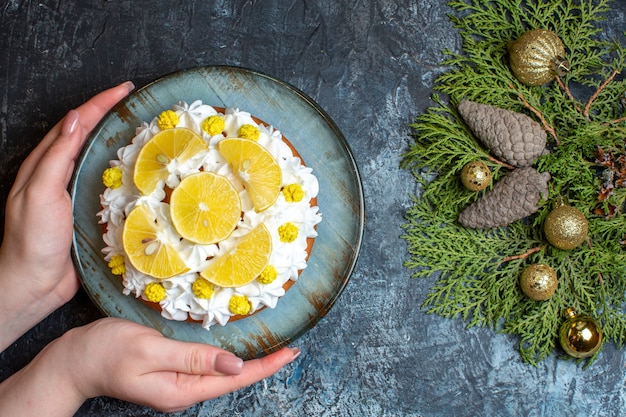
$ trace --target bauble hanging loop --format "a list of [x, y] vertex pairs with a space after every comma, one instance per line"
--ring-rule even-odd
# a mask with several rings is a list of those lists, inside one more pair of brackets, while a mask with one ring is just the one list
[[561, 326], [559, 332], [559, 341], [562, 347], [567, 354], [575, 358], [583, 358], [590, 357], [598, 351], [602, 343], [602, 331], [600, 326], [597, 321], [588, 316], [582, 315], [577, 315], [573, 308], [568, 308], [564, 313], [566, 320]]
[[543, 29], [535, 29], [523, 33], [518, 39], [507, 44], [511, 69], [516, 78], [523, 83], [530, 86], [538, 86], [552, 81], [556, 75], [562, 76], [570, 70], [570, 64], [565, 58], [565, 51], [563, 43], [556, 33]]

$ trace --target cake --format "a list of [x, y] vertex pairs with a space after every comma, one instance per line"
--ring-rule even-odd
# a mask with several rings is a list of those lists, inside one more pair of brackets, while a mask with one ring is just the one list
[[311, 168], [306, 166], [297, 151], [279, 130], [246, 112], [233, 108], [218, 108], [195, 100], [190, 104], [180, 102], [138, 126], [131, 141], [117, 150], [117, 159], [111, 160], [102, 175], [104, 190], [100, 196], [101, 210], [97, 214], [103, 229], [103, 257], [114, 275], [120, 275], [124, 295], [133, 295], [158, 309], [163, 317], [171, 320], [200, 322], [205, 329], [253, 314], [266, 307], [273, 308], [306, 266], [321, 215], [316, 204], [319, 184]]

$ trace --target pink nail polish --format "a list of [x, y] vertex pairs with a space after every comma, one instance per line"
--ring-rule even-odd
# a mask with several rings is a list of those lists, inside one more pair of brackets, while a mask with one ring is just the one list
[[131, 81], [127, 81], [121, 84], [123, 85], [127, 88], [128, 92], [132, 92], [135, 88], [135, 86], [133, 82]]
[[296, 360], [301, 354], [301, 350], [299, 348], [295, 347], [293, 348], [291, 348], [293, 355], [290, 362], [292, 362]]
[[243, 360], [234, 355], [228, 354], [222, 353], [224, 354], [218, 354], [215, 360], [214, 368], [217, 372], [228, 375], [238, 375], [241, 373], [243, 366]]
[[65, 117], [62, 126], [62, 134], [67, 135], [71, 135], [75, 130], [78, 124], [80, 113], [76, 110], [70, 110]]

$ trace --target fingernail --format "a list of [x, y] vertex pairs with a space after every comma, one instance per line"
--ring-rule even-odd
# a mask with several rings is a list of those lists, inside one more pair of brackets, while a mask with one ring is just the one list
[[132, 92], [135, 88], [135, 86], [133, 82], [131, 81], [127, 81], [121, 84], [122, 85], [127, 88], [128, 92]]
[[301, 354], [301, 350], [299, 348], [295, 347], [294, 348], [290, 348], [293, 354], [293, 355], [290, 361], [291, 362], [295, 361]]
[[71, 135], [75, 130], [78, 124], [79, 118], [79, 112], [76, 110], [70, 110], [65, 117], [62, 126], [62, 134], [67, 135]]
[[215, 370], [220, 373], [228, 375], [238, 375], [241, 373], [243, 366], [243, 361], [242, 359], [230, 354], [219, 354], [215, 360]]

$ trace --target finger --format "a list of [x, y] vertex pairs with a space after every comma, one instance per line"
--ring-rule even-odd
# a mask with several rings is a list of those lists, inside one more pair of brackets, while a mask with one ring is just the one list
[[112, 88], [101, 92], [85, 103], [77, 108], [81, 115], [81, 119], [84, 129], [89, 133], [111, 108], [130, 93], [135, 88], [133, 83], [128, 81]]
[[240, 374], [243, 368], [244, 364], [243, 360], [231, 353], [211, 345], [195, 343], [185, 343], [169, 339], [159, 336], [154, 336], [159, 339], [153, 343], [159, 343], [159, 354], [157, 360], [162, 370], [177, 372], [190, 375], [208, 375], [212, 376], [223, 375], [236, 375]]
[[[243, 368], [241, 374], [223, 378], [218, 387], [212, 386], [212, 394], [219, 396], [238, 390], [271, 376], [277, 372], [284, 366], [292, 362], [300, 356], [300, 349], [287, 347], [264, 357], [244, 362]], [[200, 384], [198, 394], [200, 395], [194, 400], [202, 402], [202, 384]], [[215, 380], [203, 379], [208, 384], [215, 385]]]
[[[274, 374], [285, 365], [295, 360], [300, 354], [299, 349], [284, 348], [265, 357], [244, 362], [240, 375], [213, 376], [209, 375], [192, 375], [182, 372], [178, 373], [175, 378], [175, 391], [165, 389], [161, 399], [165, 400], [170, 411], [182, 410], [196, 403], [221, 396], [257, 382]], [[174, 396], [175, 400], [169, 400], [168, 395]], [[174, 404], [180, 407], [171, 408]], [[217, 348], [212, 348], [218, 351], [224, 352]]]
[[246, 361], [241, 374], [232, 378], [237, 385], [235, 389], [239, 389], [268, 377], [278, 372], [281, 368], [297, 359], [301, 354], [300, 349], [286, 347], [262, 358]]
[[[80, 149], [82, 146], [88, 134], [102, 117], [118, 102], [134, 89], [132, 82], [126, 82], [100, 93], [76, 109], [79, 113], [82, 124], [83, 131], [78, 143]], [[40, 143], [38, 144], [24, 161], [18, 172], [15, 183], [15, 188], [19, 188], [27, 181], [38, 166], [42, 157], [61, 134], [61, 128], [64, 118], [48, 132]]]

